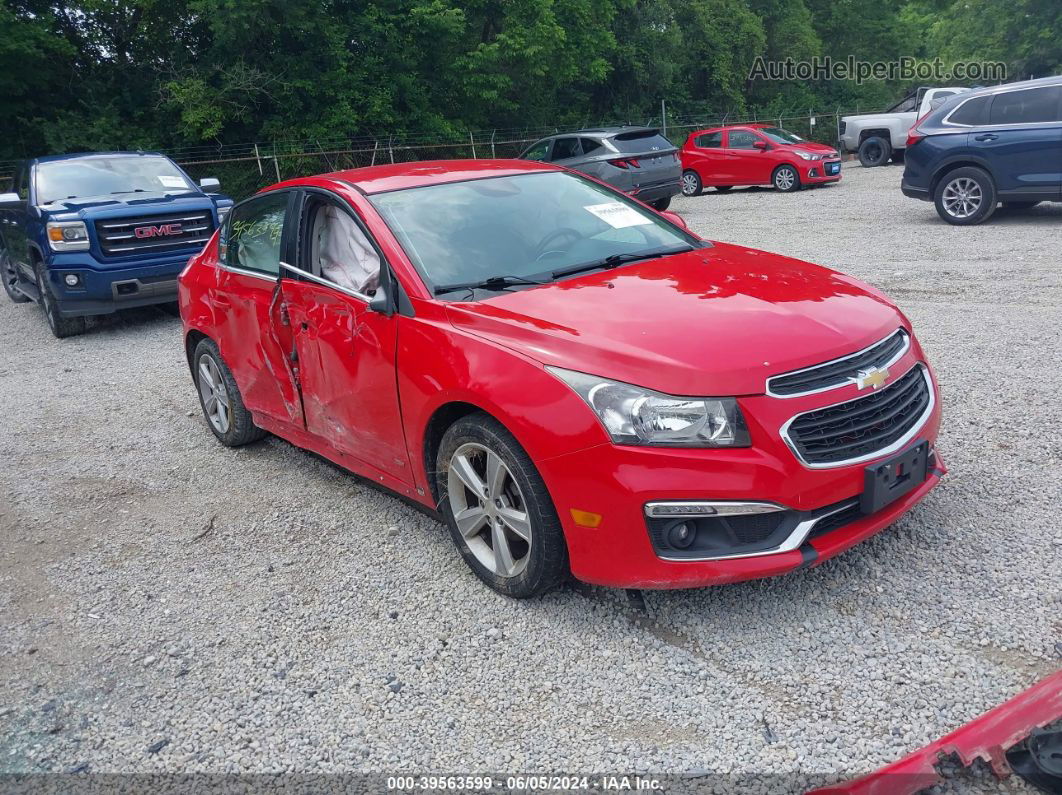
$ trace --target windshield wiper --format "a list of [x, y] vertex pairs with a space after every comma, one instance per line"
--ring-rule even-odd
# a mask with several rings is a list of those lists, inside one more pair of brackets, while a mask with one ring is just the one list
[[648, 251], [619, 254], [612, 255], [599, 260], [574, 265], [552, 271], [551, 275], [554, 279], [587, 271], [601, 269], [610, 269], [626, 263], [660, 257], [693, 250], [691, 245], [680, 246]]
[[436, 286], [432, 292], [437, 295], [463, 290], [474, 290], [478, 289], [499, 290], [521, 285], [542, 285], [548, 283], [545, 281], [509, 275], [493, 276], [482, 280], [462, 283], [448, 284]]
[[145, 189], [132, 189], [134, 190], [120, 191], [113, 191], [110, 195], [124, 194], [129, 193], [146, 192]]

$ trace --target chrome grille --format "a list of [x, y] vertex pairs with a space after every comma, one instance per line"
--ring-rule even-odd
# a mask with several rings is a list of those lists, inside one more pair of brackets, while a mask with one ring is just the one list
[[827, 467], [853, 463], [893, 452], [912, 438], [932, 412], [934, 401], [929, 374], [923, 366], [917, 365], [894, 383], [872, 394], [828, 407], [798, 414], [783, 426], [782, 435], [801, 461], [812, 467]]
[[860, 371], [888, 367], [898, 361], [909, 350], [910, 338], [905, 329], [899, 329], [883, 340], [858, 352], [811, 367], [771, 377], [767, 381], [767, 393], [777, 397], [794, 397], [828, 390], [854, 382]]
[[103, 219], [95, 222], [96, 233], [102, 253], [108, 256], [119, 256], [143, 252], [152, 253], [156, 252], [163, 253], [170, 250], [204, 246], [214, 231], [212, 214], [207, 210], [125, 219]]

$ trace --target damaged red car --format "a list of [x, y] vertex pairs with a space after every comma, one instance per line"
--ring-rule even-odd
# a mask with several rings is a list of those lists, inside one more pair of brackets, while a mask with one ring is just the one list
[[553, 165], [522, 161], [440, 161], [379, 166], [283, 182], [237, 205], [203, 252], [191, 260], [178, 285], [187, 357], [209, 427], [224, 445], [241, 445], [270, 432], [440, 513], [465, 561], [485, 583], [508, 596], [532, 597], [568, 576], [609, 587], [668, 588], [703, 586], [781, 574], [820, 563], [888, 526], [927, 494], [945, 472], [934, 446], [941, 412], [935, 377], [906, 317], [882, 293], [841, 273], [774, 254], [700, 239], [676, 215], [657, 212], [605, 185]]

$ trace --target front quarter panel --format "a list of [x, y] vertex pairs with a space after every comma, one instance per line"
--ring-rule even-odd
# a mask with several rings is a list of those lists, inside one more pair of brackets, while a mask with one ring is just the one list
[[399, 335], [397, 380], [410, 457], [414, 464], [417, 486], [429, 496], [431, 483], [427, 467], [435, 464], [425, 461], [424, 448], [430, 420], [439, 409], [455, 402], [479, 407], [506, 426], [535, 463], [606, 442], [608, 437], [588, 406], [571, 388], [546, 371], [542, 365], [522, 354], [454, 327], [446, 317], [446, 307], [436, 302], [414, 300], [415, 318], [404, 319]]

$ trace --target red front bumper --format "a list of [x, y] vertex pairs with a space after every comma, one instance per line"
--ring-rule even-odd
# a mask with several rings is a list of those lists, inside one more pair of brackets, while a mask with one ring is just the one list
[[[644, 588], [684, 588], [714, 585], [778, 575], [823, 562], [887, 527], [924, 497], [946, 472], [938, 454], [935, 467], [923, 484], [877, 512], [814, 538], [792, 551], [721, 560], [678, 561], [662, 559], [652, 545], [644, 514], [646, 502], [665, 500], [712, 500], [772, 502], [797, 511], [812, 511], [861, 495], [865, 487], [865, 469], [873, 460], [830, 469], [813, 469], [801, 464], [779, 436], [779, 428], [793, 415], [827, 403], [820, 395], [785, 400], [764, 396], [739, 399], [754, 442], [751, 448], [731, 450], [671, 449], [602, 445], [536, 463], [550, 491], [566, 534], [572, 574], [581, 581], [615, 587]], [[936, 442], [940, 418], [939, 400], [915, 438]], [[571, 510], [601, 515], [600, 525], [592, 528], [575, 523]], [[829, 402], [857, 396], [854, 386]]]
[[[840, 159], [832, 161], [816, 161], [802, 162], [798, 167], [803, 184], [815, 184], [835, 182], [839, 181], [842, 176]], [[837, 173], [832, 175], [828, 173], [829, 164], [837, 163]]]

